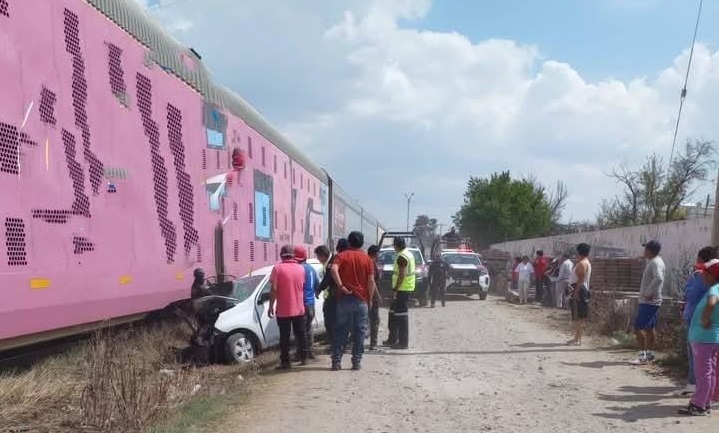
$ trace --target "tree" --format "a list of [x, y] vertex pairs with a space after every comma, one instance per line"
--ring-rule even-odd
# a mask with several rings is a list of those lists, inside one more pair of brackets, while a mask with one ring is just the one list
[[438, 236], [437, 230], [438, 228], [438, 223], [437, 219], [428, 217], [430, 216], [423, 214], [422, 215], [418, 215], [414, 224], [413, 232], [420, 238], [425, 248], [431, 247], [433, 243]]
[[509, 171], [492, 174], [489, 179], [470, 177], [464, 197], [464, 204], [454, 218], [455, 224], [463, 235], [470, 236], [475, 243], [482, 247], [487, 247], [494, 243], [533, 237], [547, 234], [551, 229], [554, 221], [558, 221], [568, 195], [563, 183], [554, 193], [548, 194], [544, 187], [534, 179], [512, 179]]
[[648, 157], [640, 169], [634, 170], [625, 165], [616, 168], [608, 175], [615, 179], [623, 188], [622, 194], [611, 199], [602, 201], [598, 217], [598, 224], [604, 228], [649, 224], [671, 221], [684, 218], [684, 213], [681, 207], [695, 193], [697, 184], [707, 180], [708, 170], [712, 163], [715, 151], [712, 142], [706, 141], [686, 142], [684, 151], [676, 155], [675, 159], [666, 166], [660, 156], [653, 154]]

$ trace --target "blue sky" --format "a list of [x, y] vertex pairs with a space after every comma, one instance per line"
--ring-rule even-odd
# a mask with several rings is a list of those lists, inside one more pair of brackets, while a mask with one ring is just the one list
[[[654, 73], [667, 66], [667, 61], [689, 45], [695, 23], [698, 1], [690, 0], [545, 0], [541, 1], [499, 0], [468, 1], [464, 0], [444, 0], [434, 2], [431, 10], [419, 27], [444, 32], [458, 31], [476, 42], [489, 38], [506, 38], [537, 45], [544, 57], [570, 62], [586, 78], [599, 79], [609, 77], [625, 79]], [[700, 28], [700, 39], [713, 45], [719, 38], [719, 26], [715, 18], [719, 16], [719, 1], [705, 1], [702, 14], [703, 24]]]
[[[696, 12], [696, 2], [669, 0], [548, 0], [544, 1], [380, 0], [275, 0], [266, 3], [249, 0], [192, 0], [151, 13], [180, 40], [198, 49], [219, 82], [239, 92], [311, 158], [331, 172], [345, 188], [391, 229], [405, 226], [404, 192], [415, 192], [412, 213], [425, 212], [447, 224], [461, 205], [468, 176], [485, 176], [508, 168], [516, 176], [535, 176], [549, 188], [560, 180], [568, 183], [570, 197], [564, 220], [594, 219], [600, 200], [618, 193], [617, 185], [605, 175], [619, 164], [637, 165], [652, 152], [668, 155]], [[718, 2], [706, 2], [680, 138], [719, 138], [719, 126], [713, 116], [719, 107]], [[714, 188], [709, 183], [700, 189], [698, 197]]]

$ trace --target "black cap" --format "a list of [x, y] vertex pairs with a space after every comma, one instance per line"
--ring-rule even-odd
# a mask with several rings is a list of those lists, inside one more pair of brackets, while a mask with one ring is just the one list
[[655, 240], [652, 240], [642, 245], [644, 248], [649, 251], [655, 254], [659, 254], [661, 250], [661, 243]]
[[292, 245], [285, 245], [281, 247], [280, 256], [282, 259], [289, 258], [294, 258], [294, 249]]

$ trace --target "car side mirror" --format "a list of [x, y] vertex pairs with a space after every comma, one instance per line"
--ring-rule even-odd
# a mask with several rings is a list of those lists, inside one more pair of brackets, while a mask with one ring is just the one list
[[257, 301], [257, 305], [262, 305], [270, 300], [270, 293], [268, 292], [264, 292], [260, 294]]

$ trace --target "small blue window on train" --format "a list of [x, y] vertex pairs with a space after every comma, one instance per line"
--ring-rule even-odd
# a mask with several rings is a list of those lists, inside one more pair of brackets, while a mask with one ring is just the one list
[[271, 200], [269, 195], [263, 192], [255, 191], [255, 234], [257, 238], [264, 239], [271, 239], [272, 234], [271, 229], [270, 206]]
[[224, 148], [225, 143], [224, 142], [224, 134], [220, 132], [210, 129], [206, 129], [207, 137], [208, 147], [215, 148]]

